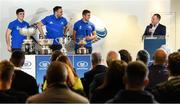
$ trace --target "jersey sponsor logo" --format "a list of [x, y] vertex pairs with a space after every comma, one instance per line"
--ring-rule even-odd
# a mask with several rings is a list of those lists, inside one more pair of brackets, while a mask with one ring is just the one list
[[49, 24], [53, 24], [52, 20], [51, 22], [50, 20]]
[[61, 22], [61, 25], [64, 25], [64, 22]]
[[82, 29], [82, 26], [80, 24], [79, 29]]
[[87, 27], [90, 29], [92, 29], [92, 27], [90, 26]]
[[18, 30], [22, 29], [18, 26], [15, 28]]

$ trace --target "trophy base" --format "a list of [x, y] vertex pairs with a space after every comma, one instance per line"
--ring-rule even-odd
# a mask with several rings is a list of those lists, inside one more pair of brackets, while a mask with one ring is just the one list
[[48, 55], [52, 53], [51, 49], [49, 48], [45, 48], [47, 49], [41, 49], [38, 53], [42, 55]]
[[88, 54], [89, 52], [89, 50], [84, 47], [82, 48], [81, 46], [79, 49], [78, 48], [76, 53], [79, 54]]
[[25, 52], [25, 54], [36, 54], [35, 50], [34, 46], [35, 47], [34, 43], [23, 43], [22, 46], [21, 50]]

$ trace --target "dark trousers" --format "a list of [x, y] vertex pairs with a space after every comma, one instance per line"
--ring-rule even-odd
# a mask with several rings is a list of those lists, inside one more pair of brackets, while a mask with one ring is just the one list
[[12, 52], [17, 51], [18, 49], [18, 51], [22, 49], [20, 48], [12, 48]]
[[51, 44], [50, 49], [52, 49], [52, 51], [59, 50], [62, 48], [62, 45], [52, 45]]

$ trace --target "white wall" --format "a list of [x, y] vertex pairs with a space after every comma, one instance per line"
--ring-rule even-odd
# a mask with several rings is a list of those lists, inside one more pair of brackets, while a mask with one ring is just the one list
[[176, 49], [180, 49], [180, 8], [179, 3], [180, 5], [180, 0], [171, 0], [171, 12], [174, 12], [176, 14], [176, 18], [175, 16], [176, 20], [175, 18], [176, 23], [175, 27], [176, 25], [175, 29], [176, 33], [175, 31], [176, 35], [176, 40], [175, 38], [176, 45]]
[[[1, 14], [0, 17], [0, 38], [0, 58], [6, 59], [9, 58], [9, 54], [6, 50], [5, 37], [5, 31], [9, 22], [16, 18], [15, 14], [15, 10], [20, 7], [24, 8], [26, 13], [26, 17], [25, 20], [30, 21], [32, 21], [32, 18], [38, 10], [43, 10], [47, 11], [51, 13], [52, 8], [57, 5], [61, 5], [65, 11], [71, 12], [72, 15], [76, 15], [81, 18], [81, 13], [83, 9], [90, 9], [93, 15], [97, 16], [99, 18], [103, 21], [105, 25], [108, 30], [108, 34], [106, 38], [96, 43], [95, 44], [94, 51], [100, 51], [105, 57], [109, 50], [113, 50], [117, 51], [123, 48], [129, 50], [132, 55], [134, 59], [138, 50], [143, 49], [143, 43], [141, 39], [141, 37], [144, 31], [146, 24], [147, 26], [150, 22], [151, 17], [152, 13], [160, 12], [161, 13], [169, 13], [170, 11], [171, 4], [171, 0], [32, 0], [1, 0], [0, 3]], [[166, 24], [165, 21], [161, 21], [162, 24]], [[36, 19], [38, 20], [39, 18], [37, 15]], [[175, 5], [178, 6], [178, 4]], [[63, 13], [66, 14], [66, 12]], [[163, 18], [164, 14], [162, 17]]]

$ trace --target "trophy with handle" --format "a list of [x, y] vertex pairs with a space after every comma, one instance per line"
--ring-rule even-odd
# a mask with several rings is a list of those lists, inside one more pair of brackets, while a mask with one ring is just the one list
[[79, 54], [88, 54], [89, 52], [87, 48], [85, 46], [87, 43], [85, 38], [80, 38], [78, 43], [77, 43], [79, 47], [80, 48], [78, 48], [76, 53]]
[[53, 40], [55, 39], [39, 39], [38, 42], [41, 46], [40, 50], [39, 51], [40, 54], [45, 54], [43, 55], [47, 54], [51, 54], [52, 53], [52, 49], [51, 51], [50, 47], [53, 43]]
[[28, 28], [22, 28], [19, 30], [20, 34], [26, 36], [26, 39], [23, 40], [22, 47], [22, 51], [23, 51], [27, 54], [35, 54], [35, 45], [32, 39], [31, 40], [31, 36], [35, 35], [37, 30], [36, 29], [36, 28], [32, 26]]
[[66, 48], [66, 44], [68, 44], [68, 37], [59, 37], [61, 38], [57, 38], [54, 40], [62, 45], [62, 47], [60, 51], [65, 55], [67, 55], [68, 52]]

